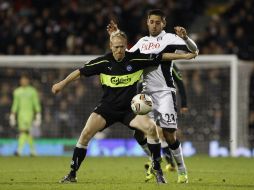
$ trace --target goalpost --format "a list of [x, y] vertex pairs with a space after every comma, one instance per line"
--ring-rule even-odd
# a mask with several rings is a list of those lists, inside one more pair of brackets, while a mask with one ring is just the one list
[[[241, 149], [244, 148], [248, 148], [248, 124], [249, 86], [250, 75], [251, 69], [251, 65], [247, 64], [243, 62], [239, 61], [235, 55], [199, 55], [196, 59], [188, 61], [177, 61], [176, 64], [178, 64], [183, 71], [200, 70], [204, 71], [208, 74], [214, 70], [226, 70], [220, 74], [228, 75], [227, 78], [223, 77], [220, 82], [226, 82], [222, 80], [229, 80], [228, 87], [225, 87], [225, 89], [219, 89], [222, 90], [228, 91], [228, 103], [229, 105], [228, 110], [223, 110], [229, 112], [228, 115], [229, 119], [228, 123], [229, 127], [228, 146], [231, 156], [238, 156], [242, 154]], [[210, 91], [214, 89], [208, 89], [207, 96], [209, 96]], [[223, 104], [228, 104], [222, 100], [220, 103]], [[219, 79], [222, 76], [216, 75]], [[219, 96], [220, 92], [217, 92], [218, 97]], [[223, 154], [219, 156], [223, 156]]]
[[[237, 156], [237, 150], [241, 147], [248, 147], [248, 133], [247, 129], [248, 125], [248, 86], [250, 71], [249, 66], [239, 61], [236, 56], [230, 55], [200, 55], [195, 60], [181, 61], [176, 62], [182, 72], [187, 92], [189, 111], [185, 116], [179, 116], [179, 128], [181, 132], [183, 140], [192, 143], [198, 153], [208, 153], [211, 148], [211, 142], [217, 142], [219, 146], [229, 150], [231, 156]], [[75, 138], [79, 133], [84, 121], [88, 116], [97, 102], [101, 95], [100, 85], [96, 77], [85, 80], [77, 81], [66, 90], [61, 97], [53, 97], [50, 92], [50, 88], [53, 83], [61, 79], [73, 70], [82, 67], [84, 63], [99, 56], [0, 56], [0, 74], [1, 78], [0, 89], [5, 89], [6, 93], [11, 97], [10, 93], [18, 84], [18, 75], [23, 71], [28, 72], [32, 75], [35, 85], [41, 92], [43, 108], [43, 123], [44, 127], [40, 135], [49, 138], [54, 137], [58, 138], [63, 136]], [[132, 131], [126, 128], [120, 127], [116, 124], [112, 129], [106, 130], [103, 137], [110, 138], [132, 138]], [[9, 123], [2, 118], [0, 120], [0, 127]], [[66, 107], [75, 107], [70, 111], [66, 110]], [[8, 132], [0, 137], [11, 135]], [[80, 126], [72, 128], [68, 125]], [[66, 129], [61, 128], [64, 125]]]

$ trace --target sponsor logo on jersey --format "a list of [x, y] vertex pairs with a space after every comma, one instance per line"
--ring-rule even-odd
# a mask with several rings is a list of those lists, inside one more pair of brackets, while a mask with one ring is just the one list
[[150, 43], [143, 43], [141, 47], [141, 48], [143, 51], [146, 50], [151, 50], [160, 48], [160, 44], [158, 43], [148, 42]]
[[130, 65], [129, 64], [126, 68], [127, 71], [131, 71], [132, 70], [132, 66]]
[[124, 84], [128, 84], [131, 80], [132, 79], [128, 76], [120, 77], [114, 76], [116, 77], [111, 77], [111, 83], [115, 85]]
[[160, 37], [157, 38], [157, 41], [163, 40], [162, 39], [161, 35]]

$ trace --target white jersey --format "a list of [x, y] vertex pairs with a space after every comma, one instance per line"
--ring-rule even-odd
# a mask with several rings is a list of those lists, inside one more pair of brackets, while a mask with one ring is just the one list
[[[161, 52], [167, 52], [172, 53], [176, 51], [174, 50], [183, 50], [188, 51], [188, 49], [184, 40], [178, 36], [174, 34], [170, 33], [166, 33], [165, 31], [162, 31], [159, 35], [155, 37], [151, 36], [146, 36], [140, 39], [129, 51], [129, 52], [133, 52], [138, 50], [142, 53], [147, 54], [157, 54]], [[158, 66], [154, 67], [151, 67], [144, 69], [143, 76], [143, 91], [149, 93], [156, 91], [166, 91], [175, 90], [175, 88], [172, 76], [172, 61], [168, 61], [170, 62], [164, 62]]]

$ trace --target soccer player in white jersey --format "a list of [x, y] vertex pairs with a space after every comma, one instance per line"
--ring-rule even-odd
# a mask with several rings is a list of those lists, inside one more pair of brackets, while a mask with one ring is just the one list
[[[151, 96], [153, 101], [153, 109], [148, 115], [155, 120], [159, 125], [162, 128], [163, 134], [177, 164], [178, 168], [178, 183], [188, 183], [187, 169], [184, 162], [182, 150], [180, 142], [177, 138], [176, 132], [177, 130], [177, 113], [176, 108], [175, 87], [172, 75], [172, 67], [173, 63], [169, 64], [162, 63], [159, 66], [146, 68], [143, 73], [143, 92]], [[185, 28], [177, 26], [175, 29], [176, 34], [171, 33], [167, 33], [163, 30], [166, 25], [165, 15], [160, 9], [149, 10], [147, 17], [147, 24], [149, 32], [149, 36], [146, 36], [140, 39], [129, 51], [133, 52], [139, 49], [141, 53], [150, 54], [155, 54], [163, 52], [174, 52], [177, 50], [181, 50], [193, 52], [198, 52], [197, 44], [188, 37]], [[108, 33], [118, 30], [117, 25], [112, 21], [108, 26]], [[152, 177], [148, 176], [147, 175], [147, 181]], [[145, 149], [145, 144], [142, 148]]]

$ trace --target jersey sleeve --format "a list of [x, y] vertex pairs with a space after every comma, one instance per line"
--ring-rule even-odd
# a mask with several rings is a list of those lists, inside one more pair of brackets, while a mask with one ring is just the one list
[[41, 112], [41, 108], [39, 95], [36, 89], [33, 89], [33, 101], [32, 99], [33, 103], [34, 109], [36, 113], [40, 113]]
[[166, 37], [166, 39], [170, 45], [169, 45], [161, 52], [167, 52], [172, 53], [177, 51], [178, 50], [189, 52], [191, 52], [186, 45], [185, 41], [181, 38], [175, 34], [168, 33]]
[[104, 71], [105, 65], [105, 64], [109, 62], [105, 57], [99, 57], [99, 58], [92, 60], [87, 63], [81, 68], [79, 70], [81, 74], [82, 75], [87, 76], [98, 75]]
[[138, 49], [137, 51], [130, 53], [132, 54], [131, 58], [132, 57], [130, 61], [134, 62], [137, 69], [143, 69], [147, 67], [159, 65], [160, 62], [162, 57], [162, 54], [144, 54], [140, 53], [140, 52]]
[[183, 83], [182, 76], [179, 70], [175, 64], [173, 66], [173, 73], [172, 71], [173, 78], [176, 83], [180, 96], [181, 102], [181, 107], [184, 108], [182, 107], [187, 107], [187, 98], [185, 88]]
[[19, 102], [18, 97], [17, 90], [14, 90], [13, 95], [13, 101], [11, 109], [12, 114], [13, 113], [17, 113], [18, 107], [18, 100]]
[[131, 52], [136, 52], [139, 48], [140, 50], [140, 40], [133, 46], [131, 46], [133, 47], [126, 51]]
[[175, 34], [170, 34], [171, 42], [171, 44], [176, 45], [186, 45], [185, 41], [181, 38]]

